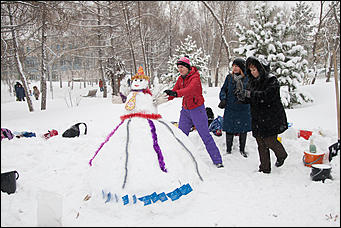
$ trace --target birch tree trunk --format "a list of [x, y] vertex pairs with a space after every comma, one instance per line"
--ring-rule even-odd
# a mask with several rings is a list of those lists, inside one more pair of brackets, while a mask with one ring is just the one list
[[40, 88], [42, 96], [41, 97], [41, 110], [46, 110], [47, 91], [46, 84], [46, 74], [47, 70], [46, 65], [47, 60], [46, 47], [47, 36], [46, 33], [47, 25], [46, 13], [47, 15], [46, 8], [46, 7], [44, 3], [40, 4], [43, 6], [41, 7], [42, 13], [42, 38], [41, 49], [42, 53], [41, 72], [41, 88]]
[[124, 1], [121, 2], [122, 6], [123, 14], [125, 22], [127, 32], [128, 40], [132, 57], [133, 61], [134, 74], [136, 74], [137, 70], [136, 61], [134, 51], [132, 40], [131, 33], [131, 28], [130, 24], [129, 13], [128, 14], [126, 6], [124, 2]]
[[340, 141], [340, 98], [339, 91], [338, 78], [337, 61], [337, 53], [335, 48], [334, 51], [334, 55], [333, 53], [334, 59], [334, 79], [336, 95], [337, 114], [337, 118], [338, 134], [338, 138]]
[[[103, 52], [101, 46], [101, 44], [102, 34], [100, 30], [98, 32], [98, 44], [99, 48], [98, 52], [99, 56], [99, 60], [98, 58], [100, 69], [99, 67], [100, 73], [100, 75], [103, 82], [103, 90], [104, 88], [103, 94], [103, 98], [106, 98], [107, 96], [107, 88], [106, 81], [104, 75], [105, 77], [103, 66], [103, 58], [102, 60]], [[98, 17], [97, 24], [100, 25], [101, 25], [101, 21], [100, 14], [101, 12], [100, 7], [101, 6], [97, 5]]]
[[[119, 89], [118, 83], [119, 79], [115, 77], [117, 76], [116, 75], [110, 75], [111, 80], [112, 94], [114, 96], [118, 95]], [[113, 30], [112, 26], [109, 27], [110, 35], [110, 43], [112, 54], [111, 53], [111, 57], [112, 59], [115, 54], [114, 43], [113, 34]], [[109, 14], [109, 24], [112, 25], [114, 24], [112, 16], [112, 8], [110, 6], [112, 2], [108, 2]], [[117, 84], [116, 82], [117, 80]], [[115, 59], [116, 61], [116, 58]]]
[[10, 21], [12, 37], [13, 41], [14, 51], [14, 56], [16, 65], [21, 81], [23, 85], [27, 102], [30, 113], [34, 111], [31, 100], [28, 93], [28, 89], [26, 77], [23, 70], [22, 64], [19, 58], [18, 44], [16, 32], [15, 28], [13, 27], [14, 23], [13, 16], [11, 9], [10, 4], [8, 4], [8, 9]]
[[333, 10], [334, 18], [338, 28], [337, 32], [337, 36], [334, 45], [334, 50], [333, 54], [334, 58], [334, 80], [336, 93], [337, 113], [337, 117], [338, 135], [338, 139], [339, 141], [341, 136], [340, 129], [340, 90], [338, 82], [339, 72], [338, 74], [337, 57], [337, 53], [339, 49], [340, 51], [340, 18], [341, 17], [337, 16], [336, 7], [336, 5], [334, 5]]
[[139, 26], [139, 32], [141, 45], [143, 58], [144, 62], [144, 70], [146, 73], [146, 75], [149, 75], [149, 68], [147, 64], [145, 48], [144, 40], [142, 35], [141, 22], [140, 5], [140, 1], [136, 2], [138, 3], [138, 10]]
[[172, 54], [172, 16], [171, 1], [168, 1], [169, 7], [169, 55], [171, 58]]
[[215, 87], [219, 86], [218, 85], [219, 79], [219, 70], [221, 61], [222, 53], [221, 48], [222, 50], [222, 42], [224, 41], [221, 41], [220, 45], [219, 54], [219, 58], [218, 56], [215, 72]]

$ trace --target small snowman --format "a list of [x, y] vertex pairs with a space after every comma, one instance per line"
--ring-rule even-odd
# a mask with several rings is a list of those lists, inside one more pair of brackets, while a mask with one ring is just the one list
[[151, 92], [148, 87], [149, 81], [149, 77], [145, 75], [142, 66], [140, 66], [138, 70], [137, 74], [131, 77], [131, 90], [127, 97], [127, 100], [124, 107], [125, 107], [125, 111], [127, 114], [130, 113], [146, 113], [148, 114], [157, 113], [157, 110], [156, 105], [153, 101], [152, 93]]

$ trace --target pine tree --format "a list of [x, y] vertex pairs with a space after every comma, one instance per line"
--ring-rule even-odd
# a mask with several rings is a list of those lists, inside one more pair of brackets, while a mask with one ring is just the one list
[[312, 101], [310, 97], [297, 90], [298, 86], [302, 82], [304, 75], [308, 72], [306, 56], [307, 53], [302, 45], [297, 45], [295, 41], [288, 40], [293, 27], [285, 23], [283, 12], [280, 12], [274, 15], [274, 7], [267, 8], [264, 3], [255, 7], [255, 18], [251, 18], [250, 25], [251, 29], [249, 30], [237, 23], [237, 35], [239, 38], [240, 47], [232, 50], [239, 55], [246, 58], [250, 56], [260, 57], [268, 60], [271, 65], [271, 72], [277, 76], [281, 86], [285, 86], [287, 88], [287, 92], [284, 91], [282, 98], [282, 102], [286, 108], [291, 108], [296, 104], [301, 104]]
[[300, 1], [296, 3], [296, 4], [289, 19], [289, 24], [290, 26], [294, 26], [293, 28], [295, 32], [291, 34], [296, 41], [298, 45], [302, 45], [307, 50], [309, 50], [312, 45], [313, 39], [313, 30], [314, 26], [313, 21], [315, 17], [315, 16], [312, 10], [312, 7], [307, 4], [307, 3]]
[[171, 83], [169, 82], [175, 83], [179, 75], [178, 72], [176, 63], [178, 59], [187, 55], [189, 58], [191, 65], [196, 67], [199, 71], [201, 80], [203, 83], [207, 83], [209, 77], [208, 70], [208, 61], [210, 56], [203, 53], [202, 49], [197, 47], [196, 43], [189, 34], [185, 39], [183, 43], [175, 49], [175, 52], [173, 56], [169, 58], [168, 65], [168, 74], [161, 75], [160, 81], [163, 83]]

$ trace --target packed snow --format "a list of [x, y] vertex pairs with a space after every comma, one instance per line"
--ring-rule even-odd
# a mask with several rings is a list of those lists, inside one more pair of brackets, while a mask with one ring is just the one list
[[[179, 185], [191, 183], [192, 191], [176, 200], [157, 201], [148, 205], [139, 200], [134, 204], [130, 195], [128, 204], [124, 205], [120, 193], [112, 190], [118, 197], [106, 202], [102, 196], [100, 183], [119, 188], [122, 184], [122, 179], [111, 178], [117, 174], [125, 171], [122, 163], [127, 139], [125, 123], [121, 126], [97, 154], [107, 158], [99, 161], [97, 156], [93, 161], [93, 167], [88, 164], [101, 144], [121, 121], [120, 116], [124, 114], [124, 104], [113, 104], [111, 97], [103, 98], [98, 88], [97, 97], [84, 97], [90, 89], [97, 89], [96, 85], [83, 88], [83, 84], [75, 82], [74, 88], [70, 93], [66, 84], [60, 89], [58, 83], [53, 84], [53, 100], [48, 90], [47, 110], [40, 111], [40, 101], [31, 97], [35, 111], [30, 113], [26, 102], [15, 101], [15, 97], [8, 92], [8, 87], [1, 84], [1, 127], [19, 133], [24, 131], [36, 133], [36, 137], [5, 139], [1, 140], [1, 173], [17, 170], [19, 174], [16, 191], [13, 195], [1, 192], [1, 226], [42, 226], [46, 225], [63, 226], [325, 226], [340, 227], [340, 154], [334, 157], [330, 163], [332, 179], [321, 181], [311, 181], [311, 168], [303, 165], [303, 154], [309, 147], [309, 140], [298, 136], [300, 130], [313, 131], [312, 137], [319, 153], [326, 153], [323, 163], [328, 164], [328, 147], [338, 140], [335, 87], [333, 81], [326, 83], [324, 79], [313, 84], [298, 87], [313, 97], [314, 103], [285, 110], [291, 127], [279, 136], [289, 156], [282, 167], [278, 168], [274, 166], [276, 160], [272, 151], [271, 155], [272, 169], [270, 174], [258, 173], [259, 159], [256, 142], [249, 131], [246, 146], [249, 157], [245, 159], [239, 152], [238, 137], [234, 137], [232, 154], [226, 155], [225, 134], [220, 137], [212, 135], [222, 155], [224, 168], [215, 168], [198, 134], [194, 129], [187, 138], [172, 122], [178, 121], [182, 100], [178, 98], [158, 106], [158, 112], [179, 138], [190, 150], [198, 162], [199, 170], [203, 180], [199, 180], [191, 162], [181, 153], [186, 153], [184, 149], [166, 127], [158, 122], [155, 126], [161, 150], [165, 152], [165, 164], [179, 176], [185, 175], [187, 179]], [[147, 120], [143, 119], [130, 124], [129, 152], [130, 160], [128, 171], [132, 176], [126, 180], [131, 184], [129, 190], [139, 198], [139, 187], [149, 187], [150, 193], [163, 191], [168, 193], [176, 187], [173, 182], [159, 175], [160, 168], [158, 162], [152, 161], [146, 156], [144, 161], [144, 153], [153, 151], [152, 138]], [[215, 117], [223, 115], [223, 110], [218, 108], [220, 87], [204, 88], [205, 107], [212, 107]], [[86, 122], [88, 130], [85, 136], [83, 125], [79, 137], [71, 138], [62, 138], [62, 133], [77, 122]], [[59, 134], [46, 140], [42, 135], [53, 129], [57, 130]], [[107, 173], [94, 171], [96, 165], [108, 166]], [[40, 87], [38, 82], [33, 82], [31, 86], [36, 85]], [[170, 180], [176, 180], [178, 176], [172, 176]]]

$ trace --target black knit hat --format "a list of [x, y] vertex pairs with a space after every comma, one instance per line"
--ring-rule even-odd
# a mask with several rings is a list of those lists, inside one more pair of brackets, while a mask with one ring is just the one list
[[237, 58], [233, 61], [232, 65], [237, 65], [244, 73], [245, 71], [245, 60], [242, 58]]

